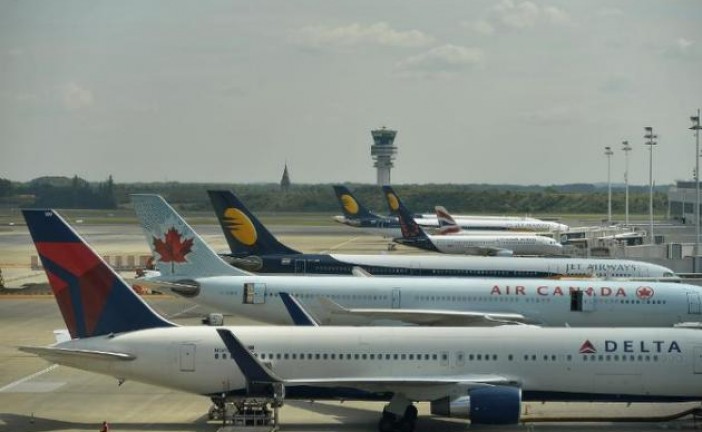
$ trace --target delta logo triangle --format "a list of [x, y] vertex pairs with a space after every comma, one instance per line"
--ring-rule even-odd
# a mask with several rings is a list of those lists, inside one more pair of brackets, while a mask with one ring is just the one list
[[588, 340], [586, 340], [581, 346], [579, 350], [580, 355], [581, 354], [593, 354], [597, 352], [597, 351], [593, 344]]

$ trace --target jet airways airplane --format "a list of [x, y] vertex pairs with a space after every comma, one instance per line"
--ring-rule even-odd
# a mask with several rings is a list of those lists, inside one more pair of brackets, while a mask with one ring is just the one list
[[405, 206], [390, 186], [382, 186], [389, 206], [397, 209], [399, 216], [402, 237], [394, 239], [398, 243], [423, 249], [451, 254], [486, 255], [500, 256], [523, 255], [558, 255], [562, 253], [562, 245], [552, 238], [532, 234], [510, 235], [436, 235], [428, 235], [414, 220], [411, 213]]
[[280, 243], [232, 191], [207, 191], [231, 251], [224, 259], [240, 268], [258, 273], [313, 274], [354, 274], [354, 269], [360, 269], [372, 275], [387, 276], [433, 276], [554, 278], [567, 277], [632, 278], [643, 279], [668, 278], [677, 279], [671, 269], [650, 263], [627, 260], [580, 258], [486, 257], [472, 257], [445, 255], [387, 255], [305, 254]]
[[397, 237], [401, 235], [398, 219], [395, 217], [391, 217], [380, 215], [371, 211], [360, 202], [351, 192], [346, 186], [340, 185], [333, 186], [335, 193], [343, 214], [342, 216], [335, 216], [334, 221], [353, 227], [358, 228], [365, 232], [392, 238]]
[[[511, 424], [519, 422], [521, 401], [566, 401], [669, 402], [702, 400], [702, 332], [681, 328], [545, 328], [530, 326], [506, 326], [479, 328], [390, 327], [378, 332], [377, 328], [301, 326], [297, 327], [180, 327], [160, 317], [52, 210], [23, 210], [24, 216], [72, 339], [47, 346], [24, 346], [19, 349], [62, 365], [115, 377], [120, 383], [133, 380], [209, 397], [220, 406], [226, 401], [282, 405], [285, 399], [324, 400], [389, 400], [377, 427], [380, 432], [413, 431], [417, 414], [413, 402], [430, 401], [432, 415], [468, 417], [473, 424]], [[169, 259], [179, 266], [184, 247], [170, 249]]]
[[702, 289], [696, 286], [674, 283], [577, 280], [563, 281], [536, 279], [496, 279], [385, 277], [255, 275], [236, 268], [223, 261], [161, 197], [156, 195], [132, 195], [134, 207], [154, 256], [159, 275], [139, 280], [139, 284], [172, 291], [218, 311], [251, 318], [265, 322], [283, 324], [290, 322], [278, 294], [287, 292], [300, 298], [308, 309], [325, 324], [352, 325], [420, 324], [425, 325], [494, 325], [506, 322], [533, 323], [557, 326], [638, 326], [645, 325], [671, 326], [679, 322], [700, 322], [700, 296]]

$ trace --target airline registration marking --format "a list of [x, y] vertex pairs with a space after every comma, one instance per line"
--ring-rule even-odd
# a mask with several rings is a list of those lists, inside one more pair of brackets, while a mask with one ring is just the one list
[[643, 286], [628, 290], [622, 287], [611, 287], [607, 286], [580, 288], [581, 287], [553, 286], [544, 285], [533, 288], [520, 285], [494, 285], [490, 292], [490, 296], [525, 296], [529, 294], [530, 288], [536, 295], [543, 296], [565, 296], [577, 291], [581, 291], [587, 296], [591, 297], [595, 296], [604, 297], [619, 297], [623, 298], [636, 297], [643, 300], [650, 300], [654, 295], [654, 291], [651, 287]]

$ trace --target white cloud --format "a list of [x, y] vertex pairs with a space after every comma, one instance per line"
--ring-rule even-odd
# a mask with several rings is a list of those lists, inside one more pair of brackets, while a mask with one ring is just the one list
[[562, 26], [567, 26], [572, 24], [573, 22], [569, 14], [565, 11], [554, 6], [540, 6], [532, 1], [524, 0], [504, 0], [485, 12], [483, 19], [477, 21], [471, 26], [474, 31], [483, 34], [493, 34], [499, 29], [519, 31], [537, 27], [543, 24]]
[[679, 50], [684, 52], [688, 50], [694, 43], [693, 41], [688, 40], [684, 38], [679, 38], [676, 42], [676, 44]]
[[73, 82], [71, 82], [62, 87], [61, 91], [64, 107], [70, 110], [76, 110], [91, 106], [92, 106], [95, 100], [91, 91]]
[[478, 67], [482, 65], [484, 61], [484, 56], [483, 51], [477, 48], [471, 48], [447, 44], [432, 49], [421, 54], [409, 57], [401, 61], [396, 64], [396, 69], [401, 76], [446, 77], [453, 75], [463, 70]]
[[313, 26], [301, 29], [297, 38], [300, 43], [317, 47], [326, 45], [339, 46], [372, 45], [403, 47], [418, 47], [425, 46], [433, 42], [433, 38], [418, 30], [399, 31], [392, 28], [385, 22], [379, 22], [366, 26], [356, 23], [345, 26], [337, 27]]

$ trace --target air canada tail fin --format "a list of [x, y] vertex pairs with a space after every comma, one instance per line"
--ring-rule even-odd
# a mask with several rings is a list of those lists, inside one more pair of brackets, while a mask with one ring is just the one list
[[334, 185], [333, 187], [343, 213], [347, 219], [382, 219], [385, 218], [372, 212], [360, 202], [358, 200], [346, 186], [340, 185]]
[[209, 190], [208, 193], [213, 206], [231, 251], [232, 255], [239, 257], [254, 255], [258, 256], [265, 255], [296, 255], [301, 253], [279, 242], [247, 208], [233, 192], [221, 190]]
[[52, 210], [23, 210], [23, 214], [48, 278], [51, 287], [70, 334], [71, 338], [83, 338], [138, 330], [150, 328], [175, 326], [154, 312], [89, 245], [72, 229], [60, 215]]
[[155, 259], [156, 269], [161, 272], [162, 277], [189, 278], [230, 275], [250, 275], [250, 273], [234, 267], [222, 260], [169, 204], [160, 195], [146, 194], [136, 194], [131, 196], [135, 211], [142, 227]]
[[457, 233], [461, 231], [461, 227], [457, 224], [455, 220], [450, 214], [445, 207], [441, 206], [436, 206], [435, 210], [438, 221], [439, 227], [438, 232], [440, 235], [453, 234]]

